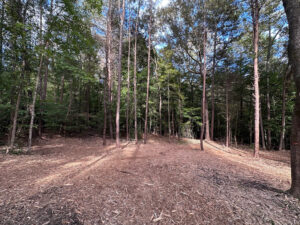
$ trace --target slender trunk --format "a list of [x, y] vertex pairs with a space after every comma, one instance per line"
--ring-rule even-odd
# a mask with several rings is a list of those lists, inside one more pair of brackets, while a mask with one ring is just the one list
[[64, 103], [63, 102], [64, 87], [64, 77], [65, 79], [64, 75], [62, 75], [60, 87], [60, 104]]
[[254, 150], [254, 157], [259, 157], [259, 134], [260, 136], [259, 127], [259, 116], [260, 106], [259, 85], [259, 80], [258, 61], [258, 57], [259, 27], [259, 12], [260, 8], [258, 0], [250, 0], [251, 2], [252, 17], [253, 23], [253, 36], [254, 56], [254, 84], [255, 108], [254, 112], [255, 120], [254, 135], [255, 133]]
[[202, 102], [202, 123], [201, 127], [200, 142], [200, 150], [204, 151], [203, 143], [203, 139], [205, 126], [206, 119], [205, 118], [206, 111], [205, 107], [206, 91], [206, 55], [206, 50], [207, 34], [206, 27], [204, 31], [203, 46], [203, 69], [202, 73], [203, 79], [203, 85]]
[[106, 73], [103, 85], [104, 85], [103, 94], [103, 106], [104, 114], [103, 131], [103, 145], [106, 145], [106, 133], [107, 117], [107, 109], [106, 105], [107, 93], [107, 73]]
[[160, 129], [159, 127], [160, 131], [160, 135], [162, 135], [162, 99], [161, 92], [159, 89], [159, 116], [160, 124], [159, 122]]
[[126, 134], [127, 142], [129, 139], [129, 118], [130, 96], [130, 63], [131, 39], [130, 40], [131, 34], [130, 16], [129, 14], [128, 25], [128, 60], [127, 65], [128, 69], [127, 74], [127, 90], [126, 113]]
[[119, 46], [118, 65], [118, 80], [117, 95], [117, 99], [116, 118], [116, 144], [117, 148], [120, 148], [120, 136], [119, 138], [120, 132], [120, 120], [119, 122], [120, 116], [120, 106], [121, 88], [122, 62], [122, 48], [123, 30], [123, 26], [125, 14], [125, 0], [123, 0], [122, 3], [122, 14], [120, 11], [120, 33]]
[[168, 103], [167, 101], [168, 109], [168, 135], [169, 141], [170, 143], [171, 137], [171, 133], [170, 118], [170, 94], [169, 79], [169, 72], [168, 74], [168, 83], [167, 88], [168, 86], [167, 93], [167, 97]]
[[0, 30], [0, 73], [2, 72], [3, 68], [3, 37], [4, 19], [5, 1], [2, 1], [1, 13]]
[[25, 59], [23, 59], [22, 66], [22, 70], [20, 82], [17, 99], [14, 114], [13, 119], [12, 132], [11, 130], [10, 144], [9, 149], [8, 147], [6, 153], [8, 153], [10, 149], [12, 149], [14, 145], [16, 133], [17, 122], [19, 110], [20, 103], [22, 91], [23, 89], [23, 82], [25, 74]]
[[229, 98], [228, 94], [229, 84], [228, 76], [227, 74], [226, 85], [226, 95], [225, 93], [226, 97], [226, 148], [230, 147], [229, 146], [229, 119], [230, 121], [229, 116], [229, 101], [228, 97]]
[[109, 127], [110, 135], [110, 139], [112, 139], [114, 138], [113, 134], [112, 115], [112, 78], [113, 74], [112, 69], [112, 58], [111, 60], [112, 54], [111, 56], [112, 48], [112, 8], [111, 10], [112, 5], [111, 0], [109, 0], [109, 5], [107, 21], [107, 46], [107, 67], [108, 81], [107, 79], [108, 87], [108, 99], [107, 106]]
[[[103, 105], [104, 109], [104, 115], [103, 134], [103, 145], [106, 145], [106, 137], [107, 117], [107, 110], [109, 114], [110, 133], [110, 137], [111, 139], [113, 138], [112, 129], [110, 105], [111, 101], [111, 95], [110, 97], [111, 89], [110, 81], [111, 75], [111, 55], [110, 57], [111, 49], [111, 0], [109, 0], [109, 4], [107, 20], [106, 40], [106, 71], [104, 83]], [[108, 111], [107, 108], [107, 104], [108, 106]], [[108, 96], [107, 94], [108, 91]], [[108, 97], [108, 102], [107, 100]]]
[[[269, 69], [269, 65], [270, 61], [272, 44], [271, 41], [271, 29], [270, 20], [269, 22], [269, 29], [268, 44], [267, 59], [266, 63], [267, 81], [267, 93], [266, 97], [267, 103], [267, 119], [268, 123], [267, 130], [267, 148], [270, 150], [272, 148], [271, 143], [271, 131], [270, 127], [271, 113], [270, 94], [270, 84]], [[264, 133], [262, 133], [262, 136], [264, 136]]]
[[139, 21], [140, 1], [140, 0], [138, 1], [138, 5], [137, 14], [135, 25], [134, 42], [134, 118], [135, 136], [135, 144], [137, 144], [138, 140], [138, 132], [137, 115], [137, 76], [136, 78], [137, 70], [137, 40]]
[[206, 131], [205, 138], [208, 142], [209, 140], [210, 142], [210, 134], [209, 127], [210, 129], [209, 122], [209, 116], [208, 107], [207, 98], [206, 101], [206, 108], [205, 106], [206, 110], [206, 117], [205, 115], [206, 119], [206, 123], [205, 128], [206, 126], [205, 133]]
[[73, 81], [71, 78], [70, 89], [70, 94], [68, 108], [64, 123], [64, 135], [66, 135], [66, 124], [69, 116], [71, 112], [73, 99]]
[[282, 102], [282, 119], [281, 130], [280, 139], [279, 150], [281, 150], [285, 148], [284, 142], [285, 140], [285, 133], [286, 127], [285, 129], [286, 122], [285, 118], [286, 104], [286, 89], [288, 85], [288, 77], [291, 71], [291, 70], [290, 66], [287, 70], [286, 74], [284, 76], [283, 85]]
[[[150, 16], [148, 28], [148, 64], [147, 81], [147, 88], [146, 99], [145, 116], [144, 133], [144, 144], [146, 144], [147, 138], [147, 126], [148, 112], [149, 94], [150, 77], [151, 59], [151, 27], [152, 13], [151, 11]], [[150, 0], [150, 9], [152, 12], [152, 0]]]
[[260, 108], [260, 124], [261, 134], [262, 148], [265, 149], [266, 149], [265, 140], [265, 135], [263, 126], [262, 113]]
[[[41, 72], [43, 63], [43, 60], [44, 54], [41, 54], [40, 58], [40, 62], [38, 70], [38, 73], [36, 77], [36, 81], [35, 88], [33, 94], [33, 101], [31, 106], [30, 107], [31, 118], [30, 122], [29, 131], [28, 144], [28, 148], [27, 150], [28, 152], [31, 151], [32, 141], [32, 133], [34, 121], [35, 113], [35, 107], [37, 95], [39, 83], [40, 81]], [[46, 50], [48, 47], [48, 43], [47, 41], [45, 48]]]
[[181, 136], [181, 130], [182, 114], [182, 108], [181, 93], [181, 75], [179, 72], [179, 94], [178, 99], [179, 103], [178, 101], [179, 109], [179, 114], [178, 129], [178, 140], [180, 140]]
[[211, 139], [214, 140], [214, 128], [215, 110], [215, 97], [214, 93], [215, 85], [215, 76], [216, 58], [216, 50], [217, 34], [216, 27], [215, 29], [214, 38], [213, 55], [213, 63], [212, 70], [213, 68], [212, 75], [212, 81], [211, 102], [211, 106], [212, 110], [211, 115]]

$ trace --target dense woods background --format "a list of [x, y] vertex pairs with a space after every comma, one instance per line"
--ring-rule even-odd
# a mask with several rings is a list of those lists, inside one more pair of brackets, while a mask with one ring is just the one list
[[[203, 138], [223, 141], [229, 145], [236, 144], [253, 145], [255, 134], [253, 60], [254, 53], [253, 30], [253, 1], [224, 0], [188, 1], [172, 1], [166, 6], [160, 1], [127, 1], [124, 5], [124, 24], [120, 26], [122, 18], [122, 1], [110, 1], [26, 0], [3, 0], [0, 4], [0, 44], [1, 48], [0, 81], [0, 132], [2, 144], [8, 143], [12, 145], [28, 138], [32, 126], [33, 137], [41, 136], [45, 131], [69, 135], [93, 131], [102, 135], [105, 128], [107, 137], [116, 138], [116, 114], [118, 110], [118, 97], [120, 93], [120, 136], [135, 139], [135, 117], [138, 138], [142, 138], [145, 128], [148, 133], [199, 138], [203, 127]], [[258, 1], [259, 12], [258, 19], [258, 56], [260, 116], [260, 144], [263, 149], [290, 149], [290, 127], [295, 95], [295, 89], [289, 72], [287, 54], [288, 28], [285, 14], [281, 1]], [[120, 69], [120, 91], [118, 94], [119, 70]], [[150, 96], [146, 102], [148, 88]]]

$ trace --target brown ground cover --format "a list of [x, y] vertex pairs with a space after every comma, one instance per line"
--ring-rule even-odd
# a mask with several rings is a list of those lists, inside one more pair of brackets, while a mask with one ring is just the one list
[[164, 138], [152, 137], [146, 145], [142, 144], [136, 145], [132, 142], [122, 142], [122, 149], [116, 149], [113, 142], [104, 148], [100, 137], [71, 138], [55, 137], [43, 140], [36, 144], [30, 155], [10, 155], [0, 154], [0, 224], [157, 224], [300, 224], [300, 202], [285, 193], [290, 184], [289, 152], [262, 152], [261, 159], [254, 159], [250, 150], [233, 149], [226, 149], [221, 145], [213, 142], [205, 143], [205, 152], [199, 151], [198, 141], [188, 140], [167, 142]]

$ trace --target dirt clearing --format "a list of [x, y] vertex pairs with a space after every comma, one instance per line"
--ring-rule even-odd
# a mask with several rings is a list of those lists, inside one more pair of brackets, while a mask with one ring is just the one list
[[122, 149], [116, 149], [114, 144], [103, 147], [101, 138], [96, 137], [84, 138], [65, 138], [58, 137], [45, 140], [35, 146], [31, 155], [0, 155], [0, 224], [161, 224], [300, 224], [300, 202], [283, 192], [289, 188], [290, 179], [288, 157], [288, 152], [262, 153], [262, 159], [253, 159], [250, 152], [234, 149], [225, 152], [217, 143], [206, 143], [204, 152], [199, 151], [197, 142], [187, 140], [181, 143], [176, 142], [168, 143], [166, 139], [152, 137], [146, 145], [142, 144], [136, 145], [131, 142], [122, 142]]

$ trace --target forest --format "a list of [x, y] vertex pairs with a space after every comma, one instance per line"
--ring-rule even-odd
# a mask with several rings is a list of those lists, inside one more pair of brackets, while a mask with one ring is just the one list
[[300, 0], [90, 0], [0, 0], [0, 224], [231, 224], [300, 224], [300, 8]]

